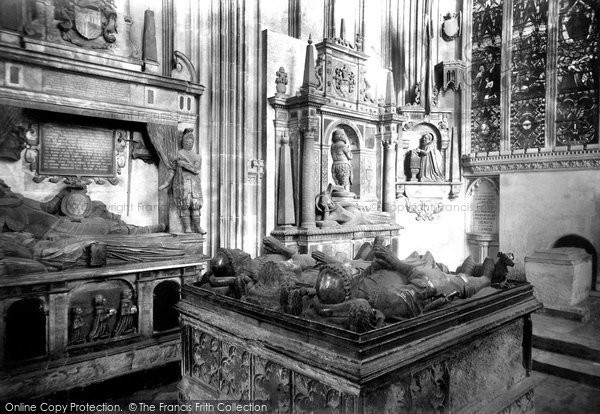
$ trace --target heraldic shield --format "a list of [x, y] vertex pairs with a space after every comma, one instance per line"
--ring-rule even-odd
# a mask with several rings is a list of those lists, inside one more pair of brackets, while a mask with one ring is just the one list
[[82, 7], [79, 5], [75, 7], [75, 29], [81, 36], [88, 40], [92, 40], [101, 36], [103, 28], [102, 25], [102, 13], [100, 9], [91, 4], [86, 7]]

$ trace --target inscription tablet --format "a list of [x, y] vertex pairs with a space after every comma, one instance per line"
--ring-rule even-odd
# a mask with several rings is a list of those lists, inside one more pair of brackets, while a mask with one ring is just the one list
[[51, 176], [56, 175], [79, 176], [112, 177], [116, 176], [114, 132], [106, 129], [49, 123], [42, 126], [41, 135], [39, 163], [39, 174]]

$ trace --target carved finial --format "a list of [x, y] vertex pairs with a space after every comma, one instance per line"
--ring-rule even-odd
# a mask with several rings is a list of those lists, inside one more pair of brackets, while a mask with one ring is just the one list
[[288, 75], [285, 71], [284, 67], [280, 67], [278, 71], [276, 73], [276, 81], [275, 79], [276, 87], [276, 95], [279, 97], [285, 96], [286, 92], [286, 86], [288, 83]]
[[316, 88], [318, 83], [316, 75], [314, 53], [312, 43], [312, 39], [309, 35], [308, 45], [307, 43], [305, 60], [303, 81], [301, 89], [307, 91]]
[[345, 33], [346, 35], [345, 26], [345, 19], [343, 18], [341, 19], [340, 28], [340, 39], [345, 39]]
[[386, 92], [384, 104], [387, 106], [395, 107], [396, 105], [396, 100], [395, 93], [393, 76], [393, 72], [389, 69], [387, 76], [386, 88]]
[[309, 34], [308, 43], [310, 45], [312, 45], [313, 41], [312, 40], [312, 35], [311, 33]]

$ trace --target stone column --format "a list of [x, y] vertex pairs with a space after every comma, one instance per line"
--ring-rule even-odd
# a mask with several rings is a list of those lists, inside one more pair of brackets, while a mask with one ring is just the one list
[[[382, 204], [382, 210], [385, 212], [393, 213], [395, 208], [395, 203], [396, 197], [395, 193], [396, 163], [396, 153], [397, 138], [394, 137], [395, 133], [391, 133], [382, 140], [384, 156], [383, 157], [383, 181]], [[396, 125], [391, 125], [391, 128], [395, 130]]]
[[301, 193], [301, 229], [310, 229], [316, 227], [315, 220], [315, 190], [314, 175], [315, 167], [314, 152], [315, 134], [316, 128], [310, 125], [310, 120], [307, 120], [309, 124], [301, 127], [301, 132], [303, 137], [302, 146], [302, 170]]

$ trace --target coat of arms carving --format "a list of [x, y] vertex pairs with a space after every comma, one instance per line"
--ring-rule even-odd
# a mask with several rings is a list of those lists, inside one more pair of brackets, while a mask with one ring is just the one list
[[96, 49], [103, 48], [107, 48], [116, 41], [117, 25], [117, 16], [116, 7], [113, 0], [54, 0], [55, 9], [54, 18], [59, 21], [58, 28], [60, 30], [62, 39], [78, 46], [86, 46]]
[[442, 35], [443, 39], [447, 41], [451, 41], [459, 37], [461, 32], [461, 13], [449, 13], [443, 17], [444, 20], [442, 24]]
[[334, 71], [334, 81], [335, 89], [340, 95], [345, 97], [349, 95], [354, 93], [355, 88], [356, 84], [356, 78], [354, 72], [350, 70], [347, 65], [343, 64], [336, 67]]

